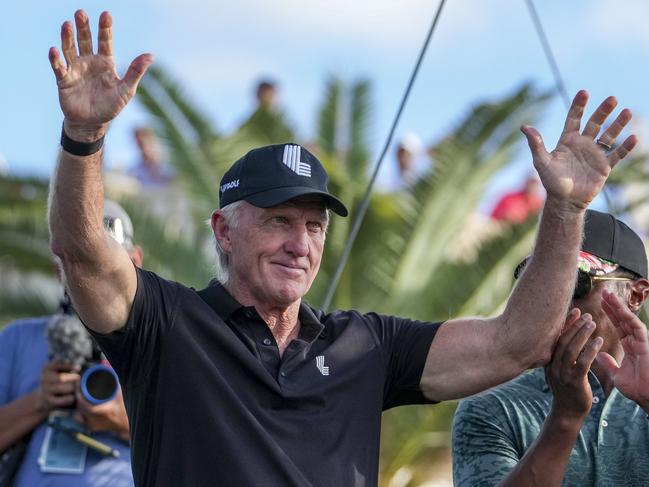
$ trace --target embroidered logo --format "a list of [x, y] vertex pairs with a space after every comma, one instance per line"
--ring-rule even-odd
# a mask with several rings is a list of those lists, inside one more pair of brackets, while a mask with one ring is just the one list
[[230, 189], [237, 188], [239, 185], [239, 178], [235, 180], [231, 181], [220, 186], [220, 189], [222, 193]]
[[294, 172], [300, 176], [311, 177], [311, 168], [309, 164], [300, 161], [301, 153], [301, 147], [294, 145], [286, 145], [284, 149], [282, 162]]
[[325, 366], [324, 363], [324, 357], [325, 356], [321, 355], [316, 357], [316, 366], [317, 368], [323, 376], [328, 376], [329, 374], [329, 366]]

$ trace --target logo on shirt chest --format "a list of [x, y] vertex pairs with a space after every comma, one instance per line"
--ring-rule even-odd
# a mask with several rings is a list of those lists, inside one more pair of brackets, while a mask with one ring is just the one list
[[329, 366], [325, 366], [324, 363], [325, 358], [324, 355], [320, 355], [316, 357], [316, 366], [320, 373], [324, 376], [328, 376], [329, 374]]

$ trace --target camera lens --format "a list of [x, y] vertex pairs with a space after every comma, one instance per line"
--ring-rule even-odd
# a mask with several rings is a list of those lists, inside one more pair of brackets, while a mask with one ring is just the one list
[[85, 399], [92, 404], [100, 404], [112, 400], [116, 395], [118, 387], [118, 381], [117, 376], [112, 368], [103, 364], [95, 364], [86, 370], [83, 374], [81, 380], [81, 390]]

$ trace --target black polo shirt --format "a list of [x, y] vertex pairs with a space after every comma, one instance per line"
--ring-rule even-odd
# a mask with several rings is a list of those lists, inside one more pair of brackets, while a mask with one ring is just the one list
[[326, 315], [302, 303], [299, 313], [300, 333], [280, 357], [273, 335], [254, 309], [243, 307], [218, 283], [211, 284], [204, 292], [211, 307], [194, 290], [138, 269], [138, 284], [134, 303], [126, 327], [108, 335], [94, 334], [120, 377], [130, 422], [134, 476], [137, 486], [165, 487], [170, 486], [372, 486], [377, 484], [381, 411], [399, 404], [428, 403], [418, 388], [427, 353], [439, 325], [370, 313], [365, 315], [355, 311], [336, 312]]

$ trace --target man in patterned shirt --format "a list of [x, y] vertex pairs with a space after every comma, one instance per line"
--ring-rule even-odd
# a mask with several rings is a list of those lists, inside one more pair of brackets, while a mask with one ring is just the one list
[[[645, 485], [649, 476], [647, 445], [649, 441], [649, 345], [646, 326], [636, 317], [649, 292], [646, 252], [641, 239], [627, 226], [611, 215], [590, 210], [586, 214], [585, 237], [579, 259], [579, 275], [573, 299], [573, 309], [566, 319], [566, 327], [557, 344], [552, 360], [545, 369], [538, 368], [504, 385], [461, 402], [455, 416], [453, 431], [453, 462], [454, 478], [456, 486], [599, 485], [632, 486]], [[524, 268], [524, 261], [515, 274]]]

